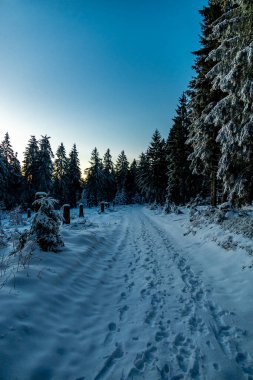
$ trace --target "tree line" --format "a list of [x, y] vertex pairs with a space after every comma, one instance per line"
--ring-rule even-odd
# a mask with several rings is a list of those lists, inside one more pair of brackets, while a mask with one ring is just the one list
[[0, 196], [5, 207], [9, 208], [21, 201], [25, 203], [31, 202], [36, 191], [50, 192], [62, 203], [68, 202], [73, 207], [81, 196], [91, 205], [96, 205], [103, 200], [121, 203], [130, 203], [142, 200], [149, 202], [184, 204], [197, 195], [201, 195], [213, 205], [228, 200], [238, 206], [253, 201], [253, 38], [253, 0], [209, 0], [200, 12], [202, 17], [200, 48], [194, 52], [195, 62], [193, 67], [195, 74], [179, 100], [174, 119], [166, 140], [162, 138], [158, 130], [156, 130], [146, 151], [130, 164], [123, 150], [114, 165], [109, 148], [101, 159], [96, 148], [92, 151], [89, 166], [85, 171], [85, 180], [81, 180], [81, 173], [77, 150], [75, 144], [67, 158], [63, 143], [57, 150], [54, 161], [48, 136], [42, 136], [38, 142], [32, 135], [25, 151], [22, 168], [11, 146], [8, 132], [0, 145]]
[[50, 141], [50, 137], [46, 135], [37, 140], [35, 136], [31, 136], [25, 149], [24, 158], [21, 165], [17, 157], [17, 153], [14, 153], [8, 131], [0, 145], [0, 207], [10, 209], [18, 205], [29, 206], [34, 202], [36, 192], [45, 192], [57, 199], [60, 206], [67, 202], [71, 207], [75, 207], [78, 201], [82, 198], [89, 206], [95, 206], [102, 201], [113, 201], [123, 204], [139, 201], [136, 180], [137, 162], [135, 160], [130, 164], [124, 151], [120, 153], [115, 164], [113, 163], [111, 154], [108, 148], [102, 160], [96, 147], [92, 152], [89, 163], [90, 165], [85, 171], [85, 177], [83, 180], [80, 165], [79, 154], [75, 143], [68, 156], [63, 143], [61, 143], [54, 154], [51, 148]]
[[37, 140], [35, 136], [31, 136], [25, 149], [22, 166], [17, 157], [17, 153], [14, 153], [8, 131], [0, 145], [0, 207], [10, 209], [18, 205], [29, 207], [35, 198], [35, 193], [40, 191], [57, 195], [57, 199], [62, 203], [67, 200], [73, 205], [75, 205], [77, 194], [81, 194], [81, 172], [77, 149], [75, 143], [74, 145], [68, 157], [67, 157], [64, 145], [61, 143], [56, 152], [54, 161], [53, 162], [54, 155], [51, 148], [49, 136], [41, 136], [41, 140]]

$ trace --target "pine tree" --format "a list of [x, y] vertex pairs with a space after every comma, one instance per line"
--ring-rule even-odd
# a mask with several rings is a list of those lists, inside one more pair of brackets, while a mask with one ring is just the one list
[[147, 151], [147, 158], [149, 165], [148, 181], [148, 185], [147, 189], [148, 197], [149, 202], [155, 202], [161, 204], [165, 202], [167, 182], [167, 162], [166, 155], [167, 157], [165, 140], [161, 138], [160, 132], [156, 129], [152, 137], [152, 139]]
[[147, 154], [143, 153], [141, 153], [138, 163], [137, 167], [136, 180], [137, 185], [141, 195], [144, 197], [145, 201], [149, 201], [149, 169], [150, 171], [148, 156], [147, 158]]
[[213, 123], [220, 129], [217, 140], [221, 145], [221, 156], [219, 162], [218, 175], [223, 181], [224, 190], [232, 201], [239, 203], [246, 200], [251, 201], [253, 197], [253, 127], [253, 120], [252, 116], [253, 112], [253, 79], [252, 75], [253, 69], [253, 4], [251, 0], [225, 1], [222, 1], [223, 14], [213, 25], [211, 39], [219, 39], [219, 46], [212, 51], [209, 55], [209, 59], [214, 62], [214, 66], [209, 72], [207, 76], [212, 83], [212, 89], [216, 90], [221, 90], [225, 95], [209, 113], [207, 117], [208, 121]]
[[179, 100], [179, 105], [176, 111], [177, 116], [173, 119], [174, 123], [170, 130], [167, 142], [167, 148], [168, 154], [167, 158], [168, 162], [168, 177], [167, 198], [169, 202], [173, 202], [178, 205], [189, 201], [194, 194], [193, 185], [196, 181], [197, 178], [193, 178], [190, 169], [190, 164], [187, 158], [189, 154], [189, 147], [186, 142], [188, 136], [190, 123], [187, 106], [187, 99], [184, 93]]
[[61, 222], [61, 219], [59, 215], [54, 209], [56, 203], [56, 199], [45, 197], [34, 201], [33, 205], [39, 207], [38, 211], [33, 219], [31, 228], [28, 239], [31, 240], [35, 239], [40, 248], [44, 251], [57, 251], [58, 248], [64, 246], [59, 230]]
[[13, 150], [8, 132], [5, 135], [4, 140], [2, 141], [0, 150], [1, 152], [3, 173], [4, 187], [4, 191], [2, 200], [3, 200], [7, 208], [11, 208], [20, 203], [20, 200], [23, 182], [22, 179], [20, 163], [17, 157]]
[[80, 161], [78, 156], [78, 152], [76, 146], [76, 144], [74, 144], [71, 151], [69, 155], [67, 168], [66, 173], [66, 178], [67, 186], [66, 197], [71, 207], [76, 207], [77, 201], [80, 198], [82, 189], [81, 172], [80, 165]]
[[190, 97], [191, 124], [189, 130], [189, 140], [192, 150], [189, 157], [191, 161], [191, 168], [195, 174], [203, 175], [203, 189], [204, 195], [211, 195], [211, 204], [215, 207], [217, 200], [217, 178], [218, 162], [220, 155], [220, 146], [216, 141], [219, 129], [211, 120], [208, 120], [207, 116], [210, 111], [224, 95], [220, 89], [213, 89], [211, 81], [207, 74], [214, 67], [214, 62], [210, 59], [209, 54], [219, 43], [217, 38], [211, 38], [213, 22], [221, 16], [221, 9], [220, 2], [210, 0], [207, 7], [204, 7], [200, 12], [203, 18], [202, 29], [202, 35], [200, 41], [202, 46], [199, 50], [194, 52], [196, 59], [194, 67], [196, 74], [195, 78], [190, 83], [190, 89], [189, 93]]
[[[0, 195], [1, 203], [5, 202], [3, 201], [5, 196], [7, 183], [7, 170], [6, 166], [4, 162], [4, 158], [2, 153], [1, 144], [0, 147]], [[1, 212], [1, 208], [0, 210]], [[3, 207], [3, 204], [2, 205]]]
[[54, 197], [58, 200], [61, 205], [67, 202], [68, 202], [67, 195], [67, 175], [68, 161], [66, 155], [66, 151], [64, 146], [62, 142], [56, 152], [56, 157], [54, 162], [53, 179], [53, 191]]
[[97, 148], [95, 147], [91, 154], [91, 158], [89, 162], [91, 166], [85, 170], [86, 175], [85, 184], [85, 190], [87, 201], [90, 204], [97, 206], [99, 202], [103, 200], [106, 195], [104, 192], [105, 178], [105, 174], [104, 174], [102, 161], [99, 155]]
[[130, 166], [127, 176], [125, 186], [127, 198], [127, 203], [135, 203], [135, 199], [139, 199], [138, 195], [137, 176], [137, 163], [135, 159], [134, 159]]
[[103, 189], [104, 199], [110, 202], [114, 199], [116, 192], [116, 182], [114, 166], [112, 161], [112, 157], [110, 153], [110, 149], [107, 149], [106, 153], [104, 154], [103, 161], [104, 182]]
[[39, 188], [39, 147], [37, 139], [32, 135], [29, 140], [26, 149], [24, 153], [24, 159], [22, 165], [22, 173], [26, 180], [27, 185], [26, 198], [28, 203], [34, 202], [34, 196], [36, 192]]
[[116, 162], [115, 168], [117, 183], [117, 190], [120, 191], [124, 188], [129, 167], [129, 163], [126, 155], [123, 149], [119, 155]]
[[39, 143], [38, 166], [38, 170], [39, 176], [38, 181], [39, 181], [37, 190], [49, 193], [52, 187], [52, 179], [53, 167], [53, 163], [52, 158], [53, 160], [54, 155], [52, 151], [49, 139], [51, 138], [46, 135], [45, 136], [41, 136]]

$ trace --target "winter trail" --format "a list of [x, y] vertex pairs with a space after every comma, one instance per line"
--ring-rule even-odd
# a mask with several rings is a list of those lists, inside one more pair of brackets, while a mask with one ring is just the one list
[[[82, 237], [86, 244], [84, 253], [66, 264], [63, 272], [51, 278], [45, 286], [49, 287], [48, 296], [35, 301], [34, 296], [27, 297], [26, 304], [21, 306], [25, 310], [32, 309], [33, 317], [30, 322], [26, 339], [35, 349], [28, 351], [22, 351], [22, 342], [13, 342], [20, 354], [6, 372], [1, 368], [0, 380], [16, 379], [21, 380], [31, 379], [42, 380], [179, 380], [183, 379], [210, 380], [253, 380], [253, 363], [251, 357], [243, 348], [245, 333], [241, 326], [237, 326], [235, 314], [215, 303], [212, 297], [212, 290], [205, 282], [204, 274], [195, 273], [189, 261], [167, 232], [145, 213], [145, 209], [133, 207], [117, 216], [117, 222], [111, 225], [105, 225], [102, 233], [87, 233]], [[65, 229], [66, 248], [70, 250], [73, 243], [73, 231]], [[20, 317], [14, 329], [19, 329], [25, 319]], [[1, 339], [0, 346], [5, 342]]]

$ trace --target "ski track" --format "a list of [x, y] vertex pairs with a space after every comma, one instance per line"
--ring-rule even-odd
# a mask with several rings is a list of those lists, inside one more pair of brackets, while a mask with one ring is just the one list
[[[235, 314], [214, 303], [212, 296], [212, 288], [204, 284], [204, 273], [194, 273], [191, 264], [166, 232], [160, 227], [140, 208], [133, 208], [127, 213], [122, 212], [120, 222], [116, 225], [107, 229], [107, 235], [100, 239], [96, 238], [89, 253], [84, 257], [83, 261], [73, 259], [71, 266], [60, 277], [55, 275], [54, 288], [46, 300], [40, 300], [34, 308], [34, 299], [27, 299], [27, 305], [20, 305], [18, 322], [13, 331], [23, 329], [27, 344], [33, 345], [29, 352], [22, 352], [22, 342], [16, 341], [10, 328], [0, 342], [0, 350], [4, 342], [4, 338], [11, 340], [12, 344], [20, 345], [20, 357], [4, 363], [10, 364], [9, 372], [0, 371], [0, 380], [132, 380], [253, 380], [253, 362], [250, 354], [243, 349], [243, 342], [248, 334], [238, 324]], [[31, 304], [35, 314], [33, 326], [26, 330], [25, 321]], [[46, 343], [47, 350], [39, 350], [41, 340]], [[59, 285], [64, 281], [64, 292]], [[26, 359], [29, 353], [33, 356], [31, 360]]]

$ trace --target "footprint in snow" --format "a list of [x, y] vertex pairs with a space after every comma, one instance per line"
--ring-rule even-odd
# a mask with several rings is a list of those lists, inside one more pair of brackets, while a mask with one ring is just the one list
[[158, 331], [155, 336], [156, 343], [157, 342], [159, 342], [168, 337], [170, 335], [165, 331]]
[[124, 355], [124, 353], [121, 345], [117, 343], [115, 344], [116, 348], [108, 357], [104, 363], [104, 364], [102, 368], [96, 376], [94, 380], [101, 380], [105, 378], [105, 377], [113, 366], [114, 366], [115, 362], [122, 358]]
[[116, 330], [116, 323], [112, 322], [110, 322], [107, 327], [109, 331], [106, 336], [104, 340], [104, 345], [108, 344], [108, 343], [112, 342], [113, 338], [113, 334]]
[[131, 290], [132, 288], [135, 284], [136, 283], [132, 282], [128, 285], [128, 289]]
[[145, 319], [144, 322], [148, 324], [152, 324], [151, 323], [155, 317], [156, 315], [156, 311], [153, 307], [147, 314]]
[[154, 355], [157, 350], [157, 348], [149, 343], [147, 344], [147, 348], [146, 350], [142, 352], [137, 354], [134, 361], [134, 366], [130, 371], [127, 377], [130, 380], [130, 379], [139, 378], [140, 375], [144, 373], [146, 366], [153, 363], [156, 359]]
[[122, 292], [119, 297], [118, 302], [119, 303], [123, 300], [127, 299], [126, 298], [126, 293], [124, 292]]
[[129, 308], [127, 305], [124, 305], [123, 307], [119, 309], [119, 314], [120, 312], [119, 316], [120, 322], [122, 320], [126, 312]]
[[108, 330], [111, 331], [116, 331], [116, 323], [112, 322], [111, 321], [108, 325]]

